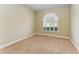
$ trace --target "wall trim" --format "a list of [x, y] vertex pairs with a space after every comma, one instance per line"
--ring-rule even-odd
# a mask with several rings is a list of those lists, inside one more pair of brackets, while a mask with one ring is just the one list
[[28, 38], [36, 34], [31, 34], [27, 36], [25, 36], [19, 39], [8, 43], [4, 45], [2, 45], [1, 44], [0, 49], [2, 49], [11, 45], [23, 40], [26, 38]]
[[37, 34], [38, 35], [44, 35], [53, 37], [64, 38], [69, 39], [78, 51], [79, 51], [79, 48], [76, 43], [72, 40], [70, 39], [72, 38], [66, 37], [59, 36], [53, 35], [43, 34], [37, 33], [33, 33], [35, 34], [31, 34], [27, 36], [25, 36], [19, 39], [8, 43], [4, 45], [0, 46], [0, 50], [1, 49], [5, 48], [11, 45], [19, 42], [20, 41], [25, 40], [23, 39], [28, 38], [32, 36]]
[[79, 47], [78, 46], [72, 39], [72, 38], [59, 36], [54, 35], [50, 35], [46, 34], [35, 33], [35, 34], [40, 35], [44, 35], [54, 37], [62, 38], [69, 39], [74, 46], [77, 50], [78, 51], [79, 51]]
[[34, 34], [40, 35], [44, 35], [54, 37], [63, 38], [71, 40], [70, 39], [72, 38], [68, 37], [59, 36], [53, 35], [44, 34], [36, 33]]
[[78, 46], [74, 40], [70, 40], [77, 50], [79, 51], [79, 47]]

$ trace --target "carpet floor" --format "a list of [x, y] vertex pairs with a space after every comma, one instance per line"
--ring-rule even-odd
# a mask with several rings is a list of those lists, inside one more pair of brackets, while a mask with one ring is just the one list
[[14, 44], [2, 49], [0, 49], [0, 53], [5, 54], [78, 54], [79, 53], [71, 42], [70, 40], [61, 38], [47, 36], [41, 35], [34, 35], [34, 36], [27, 38], [19, 42]]

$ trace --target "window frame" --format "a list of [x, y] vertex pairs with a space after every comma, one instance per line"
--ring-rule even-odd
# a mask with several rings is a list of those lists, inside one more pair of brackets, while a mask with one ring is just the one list
[[[57, 31], [54, 30], [52, 31], [50, 30], [50, 26], [49, 26], [49, 30], [44, 30], [44, 26], [43, 25], [44, 22], [51, 22], [51, 21], [42, 21], [42, 31], [46, 31], [46, 32], [59, 32], [59, 20], [58, 21], [55, 21], [51, 23], [55, 23], [55, 22], [58, 22], [58, 25], [57, 28], [58, 28]], [[52, 26], [55, 29], [54, 27], [56, 27], [56, 26]], [[45, 17], [46, 15], [43, 18]], [[58, 19], [60, 19], [58, 18]], [[49, 14], [50, 14], [50, 13]], [[47, 14], [48, 15], [48, 14]], [[58, 16], [57, 16], [58, 17]], [[42, 20], [43, 20], [43, 19]]]

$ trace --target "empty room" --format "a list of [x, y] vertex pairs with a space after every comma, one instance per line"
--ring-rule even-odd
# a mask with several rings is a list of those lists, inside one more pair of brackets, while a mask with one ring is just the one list
[[0, 4], [0, 54], [78, 54], [79, 52], [79, 5], [77, 4]]

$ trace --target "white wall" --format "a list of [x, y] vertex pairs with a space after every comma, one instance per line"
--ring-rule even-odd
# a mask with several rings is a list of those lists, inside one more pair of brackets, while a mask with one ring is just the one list
[[8, 43], [16, 40], [23, 37], [24, 36], [26, 36], [33, 33], [34, 31], [34, 24], [33, 26], [34, 18], [34, 12], [30, 9], [26, 7], [23, 5], [0, 5], [0, 46], [3, 45], [7, 44]]
[[72, 33], [72, 38], [76, 45], [79, 47], [79, 5], [71, 5], [71, 17], [72, 23], [71, 21], [72, 28], [72, 32], [71, 35]]
[[[70, 32], [71, 34], [70, 29], [70, 6], [68, 5], [69, 6], [65, 6], [57, 7], [49, 9], [36, 12], [36, 26], [35, 30], [36, 28], [36, 33], [43, 34], [45, 34], [55, 36], [67, 37], [68, 39], [70, 36]], [[43, 31], [43, 30], [42, 27], [43, 29], [42, 25], [42, 21], [43, 17], [47, 14], [50, 14], [48, 13], [53, 13], [57, 15], [59, 19], [59, 31], [57, 32], [49, 32]]]

